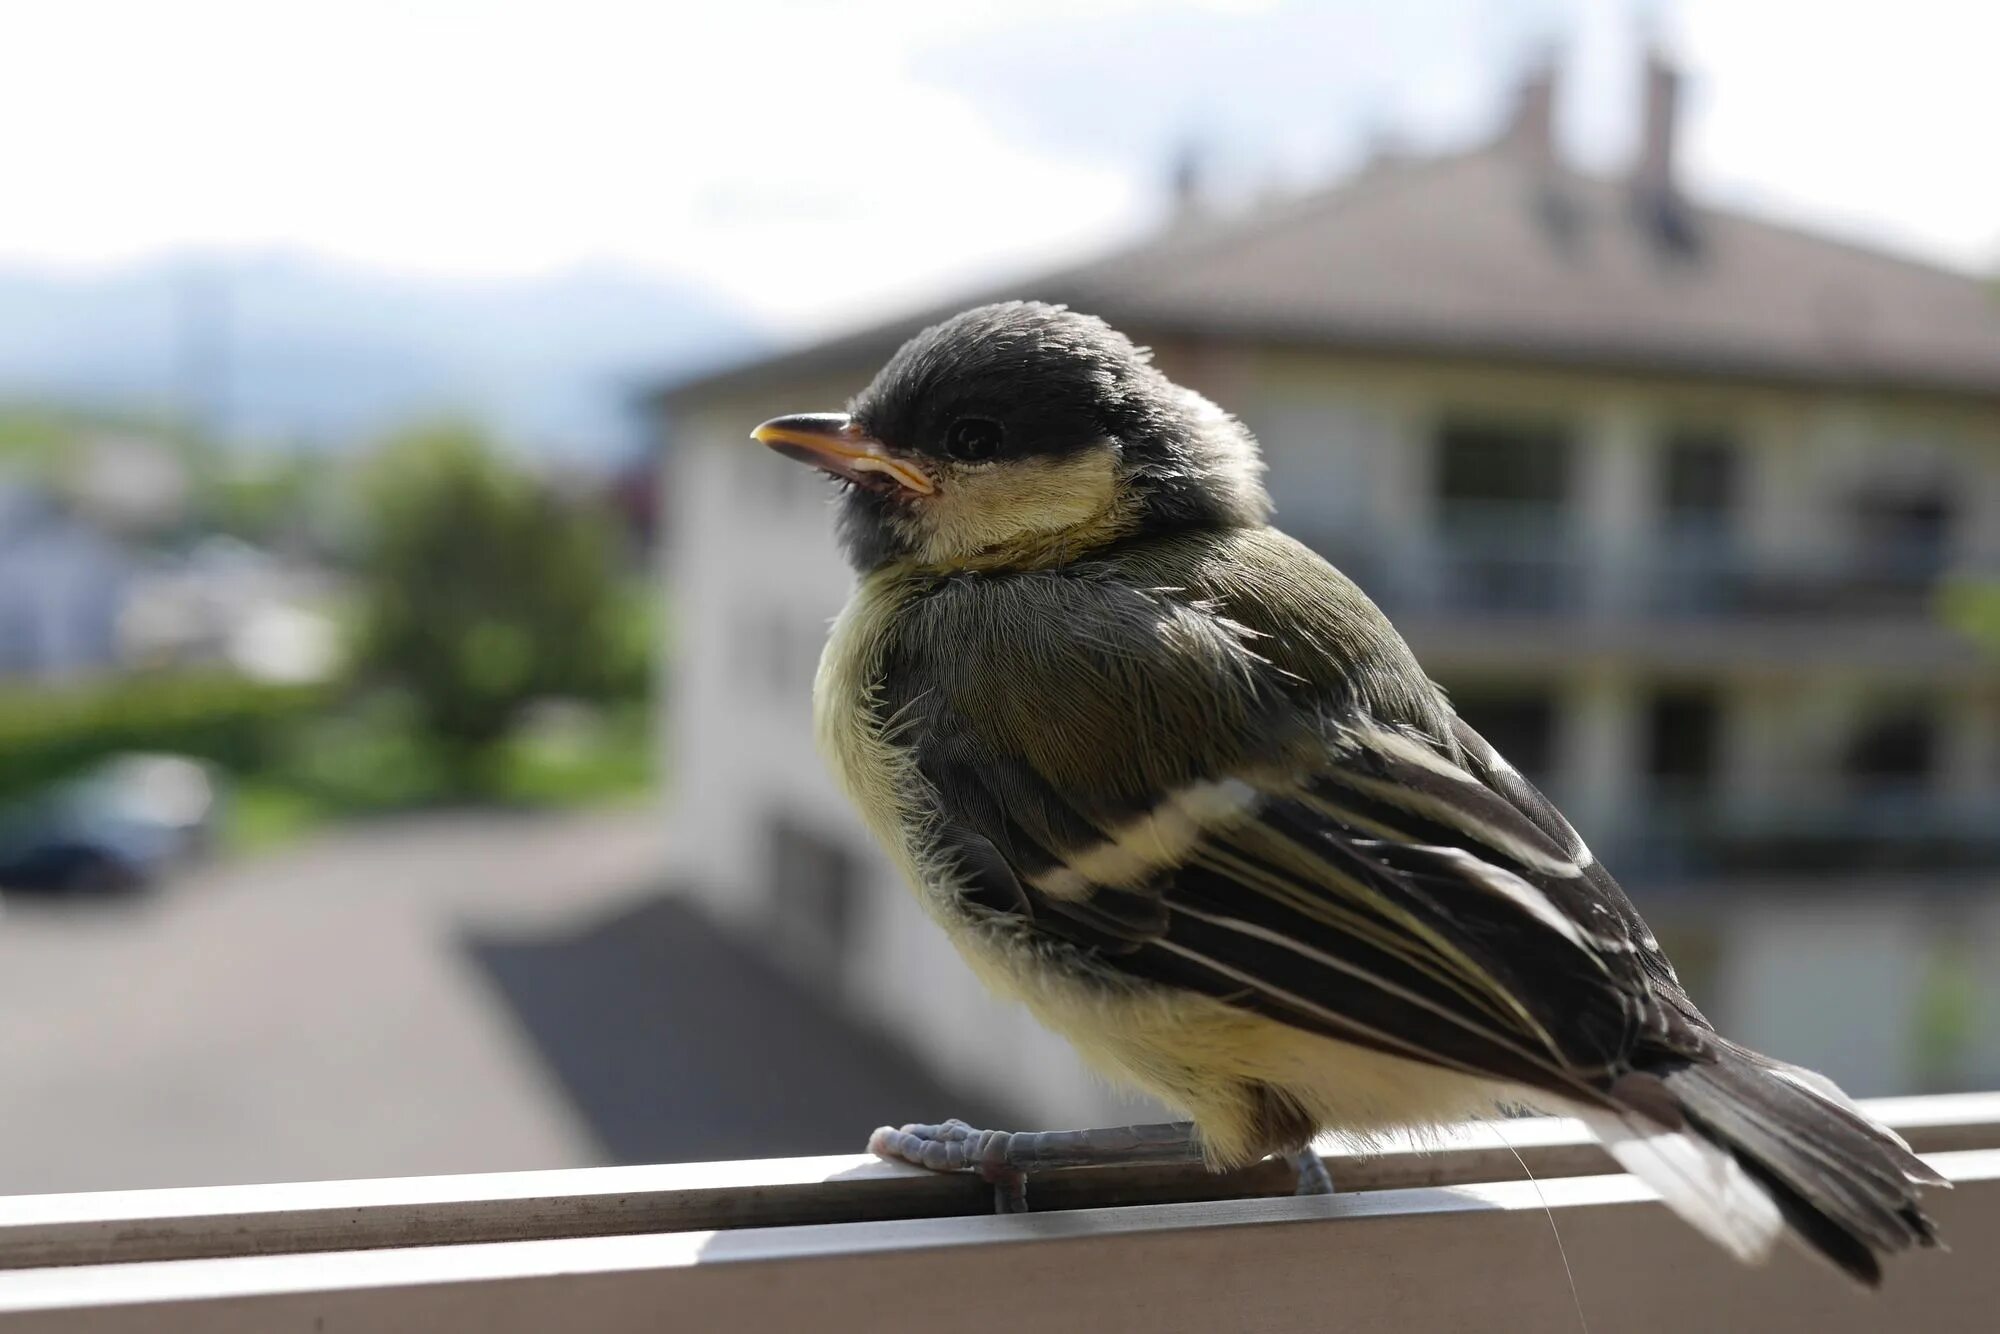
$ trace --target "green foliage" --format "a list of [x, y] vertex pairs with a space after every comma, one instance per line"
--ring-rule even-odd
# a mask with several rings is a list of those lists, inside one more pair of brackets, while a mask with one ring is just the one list
[[310, 832], [334, 814], [326, 805], [310, 794], [282, 782], [253, 778], [237, 783], [228, 794], [222, 833], [222, 845], [236, 853], [260, 852], [287, 844]]
[[209, 443], [189, 437], [166, 417], [101, 408], [81, 409], [27, 401], [0, 402], [0, 471], [27, 477], [62, 491], [73, 481], [73, 470], [84, 444], [95, 434], [132, 435], [146, 439], [174, 452], [201, 483], [214, 469], [216, 451]]
[[1992, 652], [2000, 653], [2000, 581], [1957, 579], [1947, 583], [1939, 594], [1939, 612], [1945, 623]]
[[505, 802], [536, 806], [573, 806], [639, 795], [652, 788], [657, 754], [649, 712], [640, 705], [627, 705], [612, 710], [583, 712], [572, 718], [519, 728], [493, 755], [485, 777], [490, 793]]
[[[606, 514], [539, 483], [464, 428], [434, 428], [391, 441], [351, 488], [321, 460], [242, 464], [201, 456], [194, 527], [359, 554], [349, 619], [357, 649], [353, 678], [340, 689], [277, 687], [219, 674], [145, 674], [54, 686], [0, 686], [0, 805], [66, 779], [121, 751], [166, 751], [208, 760], [228, 775], [224, 839], [235, 848], [269, 847], [331, 820], [469, 799], [524, 805], [568, 804], [626, 797], [649, 787], [653, 760], [647, 710], [657, 635], [655, 598], [646, 584], [620, 576], [616, 532]], [[58, 480], [83, 426], [63, 413], [0, 409], [0, 469]], [[326, 532], [301, 536], [300, 523], [311, 520]]]
[[33, 405], [0, 406], [0, 465], [12, 471], [27, 473], [45, 481], [57, 478], [79, 432], [75, 423], [53, 410]]
[[447, 764], [421, 726], [413, 701], [392, 691], [361, 698], [347, 706], [304, 721], [290, 736], [268, 773], [311, 797], [323, 809], [345, 815], [386, 812], [437, 803], [453, 793]]
[[220, 674], [129, 677], [60, 688], [16, 687], [0, 690], [0, 797], [17, 796], [65, 779], [112, 754], [129, 751], [167, 751], [205, 759], [234, 770], [247, 771], [268, 763], [282, 748], [290, 726], [324, 705], [323, 693], [311, 688], [266, 685]]
[[334, 458], [312, 453], [273, 452], [233, 459], [204, 477], [199, 499], [199, 522], [204, 529], [229, 534], [259, 545], [296, 549], [303, 543], [327, 546], [345, 515], [338, 503], [338, 463]]
[[1964, 1089], [1967, 1058], [1976, 1047], [1980, 1028], [1980, 960], [1963, 939], [1945, 940], [1930, 956], [1919, 986], [1910, 1041], [1922, 1088], [1942, 1090]]
[[604, 516], [551, 490], [509, 463], [469, 428], [445, 426], [419, 431], [390, 442], [368, 468], [363, 485], [364, 548], [360, 564], [361, 622], [356, 667], [361, 684], [392, 689], [410, 705], [413, 727], [434, 747], [453, 786], [477, 791], [483, 770], [531, 701], [555, 697], [605, 701], [645, 689], [645, 646], [632, 631], [630, 604], [620, 591], [612, 533]]
[[417, 726], [411, 700], [382, 692], [293, 726], [263, 769], [240, 777], [232, 786], [224, 841], [238, 851], [257, 851], [294, 839], [325, 823], [465, 799], [522, 807], [576, 806], [638, 797], [653, 788], [655, 755], [649, 709], [642, 703], [604, 709], [578, 706], [534, 715], [481, 757], [472, 774], [453, 774]]

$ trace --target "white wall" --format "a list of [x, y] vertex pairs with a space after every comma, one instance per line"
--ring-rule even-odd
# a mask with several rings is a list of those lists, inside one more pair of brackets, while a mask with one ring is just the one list
[[[683, 424], [666, 471], [673, 540], [665, 564], [673, 606], [667, 720], [671, 872], [746, 935], [762, 933], [773, 909], [765, 843], [776, 811], [851, 850], [864, 870], [850, 953], [834, 965], [836, 984], [853, 1010], [882, 1024], [945, 1076], [1047, 1126], [1116, 1122], [1156, 1115], [1157, 1109], [1114, 1091], [1084, 1069], [1065, 1044], [1038, 1028], [1021, 1009], [988, 998], [868, 836], [828, 775], [812, 741], [810, 690], [827, 625], [848, 596], [852, 580], [831, 536], [830, 487], [810, 470], [749, 443], [747, 427], [769, 414], [747, 404], [712, 409]], [[953, 1108], [910, 1108], [906, 1119], [936, 1119], [955, 1114]], [[838, 404], [844, 395], [828, 386], [823, 397], [795, 395], [805, 403]]]
[[1735, 1039], [1758, 1050], [1827, 1074], [1855, 1097], [1907, 1092], [1915, 1075], [1912, 1048], [1928, 964], [1935, 947], [1935, 932], [1928, 906], [1905, 895], [1880, 892], [1804, 901], [1794, 898], [1756, 898], [1728, 907], [1719, 927], [1723, 948], [1715, 988], [1714, 1015]]

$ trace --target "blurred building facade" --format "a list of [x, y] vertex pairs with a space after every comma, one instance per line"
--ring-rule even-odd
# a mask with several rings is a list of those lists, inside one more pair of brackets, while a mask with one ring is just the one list
[[955, 309], [1002, 296], [1067, 301], [1151, 345], [1163, 370], [1238, 414], [1262, 439], [1280, 526], [1321, 549], [1384, 606], [1468, 718], [1552, 793], [1657, 925], [1710, 1015], [1744, 1041], [1825, 1070], [1860, 1094], [2000, 1081], [2000, 931], [2000, 666], [1939, 621], [1939, 592], [1952, 580], [2000, 575], [2000, 301], [1973, 279], [1699, 204], [1675, 180], [1674, 72], [1656, 60], [1647, 68], [1644, 146], [1624, 179], [1580, 176], [1552, 148], [1553, 75], [1531, 77], [1503, 134], [1478, 152], [1380, 162], [1333, 189], [1232, 217], [1189, 212], [1146, 243], [1094, 262], [680, 386], [663, 396], [677, 655], [664, 736], [675, 787], [676, 868], [717, 910], [925, 1053], [953, 1080], [986, 1087], [1053, 1121], [1120, 1110], [1026, 1015], [994, 1007], [921, 915], [833, 788], [812, 748], [808, 696], [826, 626], [848, 592], [819, 477], [747, 443], [749, 427], [776, 413], [839, 408], [906, 335]]
[[138, 566], [122, 545], [36, 482], [0, 480], [0, 678], [50, 679], [109, 669], [120, 661], [119, 619]]

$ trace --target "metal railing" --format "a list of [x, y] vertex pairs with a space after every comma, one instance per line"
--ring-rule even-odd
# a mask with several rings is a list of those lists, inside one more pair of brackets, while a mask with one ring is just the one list
[[1617, 543], [1595, 540], [1581, 529], [1578, 516], [1551, 510], [1505, 510], [1444, 515], [1433, 532], [1411, 536], [1357, 531], [1302, 530], [1296, 534], [1348, 571], [1392, 613], [1591, 616], [1606, 619], [1657, 620], [1716, 618], [1810, 619], [1843, 616], [1929, 618], [1945, 581], [1966, 575], [1937, 546], [1926, 544], [1855, 546], [1796, 552], [1753, 551], [1721, 534], [1688, 531], [1642, 533]]
[[987, 1191], [971, 1176], [939, 1177], [851, 1157], [0, 1199], [0, 1330], [236, 1334], [317, 1330], [640, 1331], [1126, 1331], [1525, 1330], [1670, 1331], [1769, 1328], [1954, 1331], [1990, 1329], [1994, 1291], [1989, 1255], [2000, 1240], [2000, 1093], [1872, 1102], [1957, 1188], [1928, 1198], [1953, 1251], [1909, 1257], [1871, 1298], [1800, 1254], [1784, 1251], [1766, 1268], [1741, 1269], [1667, 1213], [1647, 1188], [1620, 1174], [1576, 1123], [1553, 1118], [1486, 1123], [1364, 1156], [1322, 1145], [1340, 1192], [1332, 1197], [1288, 1198], [1289, 1174], [1273, 1164], [1219, 1178], [1190, 1169], [1093, 1169], [1035, 1179], [1035, 1214], [992, 1216]]
[[1945, 873], [2000, 869], [2000, 827], [1989, 804], [1953, 803], [1929, 794], [1906, 793], [1832, 801], [1733, 806], [1718, 799], [1651, 800], [1622, 827], [1608, 830], [1596, 841], [1626, 879], [1775, 874], [1865, 874], [1881, 872]]

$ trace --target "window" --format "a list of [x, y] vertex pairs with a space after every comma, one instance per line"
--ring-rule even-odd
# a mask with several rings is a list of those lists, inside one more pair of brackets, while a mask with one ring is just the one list
[[1696, 688], [1661, 690], [1650, 702], [1647, 712], [1646, 774], [1655, 788], [1669, 794], [1692, 796], [1705, 794], [1714, 786], [1721, 718], [1720, 701], [1714, 691]]
[[1918, 490], [1871, 492], [1857, 496], [1851, 505], [1851, 523], [1856, 542], [1857, 570], [1868, 583], [1929, 585], [1945, 567], [1949, 553], [1952, 507], [1944, 489], [1927, 487]]
[[1725, 531], [1738, 501], [1740, 457], [1735, 439], [1722, 431], [1679, 429], [1668, 433], [1659, 456], [1660, 513], [1669, 533], [1709, 536]]
[[1499, 508], [1533, 513], [1559, 510], [1568, 502], [1572, 471], [1570, 434], [1562, 424], [1538, 419], [1451, 418], [1441, 426], [1438, 438], [1438, 496], [1447, 521]]
[[1932, 711], [1920, 701], [1909, 701], [1881, 709], [1865, 719], [1855, 733], [1846, 753], [1844, 769], [1850, 781], [1867, 788], [1914, 789], [1927, 784], [1933, 771], [1937, 749], [1936, 720]]
[[1735, 438], [1721, 430], [1678, 428], [1667, 433], [1657, 457], [1657, 516], [1660, 538], [1655, 597], [1662, 610], [1684, 612], [1711, 611], [1728, 605], [1734, 598], [1740, 573], [1734, 566], [1730, 549], [1740, 488], [1740, 455]]
[[1447, 606], [1481, 610], [1523, 611], [1546, 610], [1573, 602], [1580, 588], [1579, 568], [1567, 529], [1573, 470], [1571, 437], [1564, 425], [1540, 419], [1456, 418], [1445, 421], [1437, 435], [1436, 472], [1437, 513], [1445, 550], [1441, 593]]
[[1504, 758], [1538, 787], [1547, 785], [1554, 770], [1556, 704], [1553, 692], [1546, 688], [1474, 686], [1450, 694], [1460, 716], [1489, 742]]

